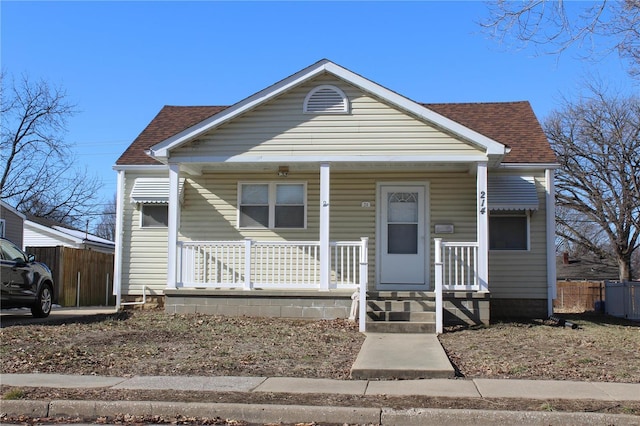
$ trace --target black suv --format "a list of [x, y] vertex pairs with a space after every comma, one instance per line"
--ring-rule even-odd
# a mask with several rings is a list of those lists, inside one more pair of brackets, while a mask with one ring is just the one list
[[53, 281], [50, 269], [43, 263], [35, 262], [35, 256], [26, 254], [10, 241], [4, 238], [0, 238], [0, 262], [1, 266], [0, 275], [1, 282], [0, 295], [0, 308], [30, 307], [34, 317], [47, 317], [51, 311], [53, 299]]

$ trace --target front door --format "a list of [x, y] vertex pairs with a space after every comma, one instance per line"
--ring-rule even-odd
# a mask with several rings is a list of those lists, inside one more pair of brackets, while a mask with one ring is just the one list
[[379, 283], [378, 288], [382, 290], [423, 290], [427, 287], [425, 261], [426, 257], [425, 244], [425, 223], [426, 193], [424, 185], [381, 185], [379, 196], [380, 211], [378, 232], [379, 244]]

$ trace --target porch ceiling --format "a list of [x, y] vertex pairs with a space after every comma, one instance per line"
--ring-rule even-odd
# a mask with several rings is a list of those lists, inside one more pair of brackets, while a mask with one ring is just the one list
[[[330, 162], [332, 171], [363, 171], [374, 170], [378, 171], [382, 170], [387, 171], [422, 171], [475, 172], [475, 163], [463, 162], [349, 162]], [[300, 162], [264, 162], [254, 163], [197, 163], [181, 164], [181, 171], [188, 174], [199, 174], [208, 172], [231, 171], [272, 172], [277, 175], [279, 168], [283, 166], [288, 167], [290, 173], [295, 172], [319, 172], [320, 168], [320, 163]]]

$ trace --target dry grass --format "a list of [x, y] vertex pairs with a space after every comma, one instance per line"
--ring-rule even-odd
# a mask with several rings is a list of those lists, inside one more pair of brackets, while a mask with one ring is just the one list
[[[121, 376], [144, 375], [189, 375], [278, 376], [347, 379], [364, 338], [355, 324], [344, 320], [314, 321], [194, 315], [170, 315], [157, 311], [127, 311], [116, 314], [99, 316], [82, 322], [12, 325], [0, 329], [0, 358], [0, 373], [58, 373]], [[564, 315], [580, 325], [580, 329], [558, 327], [548, 321], [498, 323], [490, 327], [450, 328], [439, 339], [462, 376], [473, 377], [640, 382], [640, 324], [594, 314]]]
[[170, 315], [157, 311], [128, 311], [110, 315], [103, 315], [83, 322], [33, 324], [1, 328], [0, 373], [52, 373], [89, 374], [113, 376], [151, 375], [189, 375], [278, 376], [346, 378], [364, 339], [353, 323], [344, 320], [326, 321], [311, 321], [194, 315]]
[[626, 382], [640, 383], [640, 324], [592, 313], [561, 315], [566, 319], [574, 322], [580, 328], [560, 327], [550, 321], [538, 321], [498, 323], [486, 328], [451, 328], [439, 338], [451, 360], [465, 377], [541, 379]]

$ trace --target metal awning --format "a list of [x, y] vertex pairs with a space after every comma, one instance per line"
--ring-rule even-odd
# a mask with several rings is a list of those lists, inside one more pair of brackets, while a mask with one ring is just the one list
[[[136, 178], [134, 184], [130, 197], [131, 203], [154, 204], [168, 204], [169, 200], [169, 178]], [[179, 180], [179, 200], [182, 202], [184, 198], [184, 186], [185, 178]]]
[[538, 210], [539, 204], [534, 177], [529, 177], [510, 175], [504, 175], [502, 176], [488, 176], [488, 190], [487, 199], [489, 210]]

